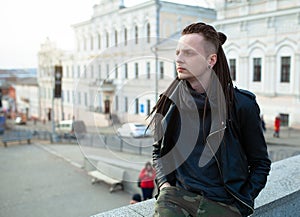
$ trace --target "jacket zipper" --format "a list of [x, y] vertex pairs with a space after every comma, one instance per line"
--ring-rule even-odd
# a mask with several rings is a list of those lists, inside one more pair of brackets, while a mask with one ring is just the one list
[[[221, 175], [221, 177], [225, 190], [229, 193], [237, 200], [246, 206], [251, 209], [252, 213], [254, 212], [254, 209], [249, 205], [245, 202], [243, 201], [230, 191], [226, 186], [224, 182], [223, 177], [220, 166], [219, 161], [215, 155], [214, 153], [214, 156], [215, 160], [216, 160], [220, 175]], [[211, 146], [208, 141], [208, 137], [216, 133], [221, 132], [221, 131], [226, 129], [226, 125], [224, 128], [217, 130], [209, 134], [206, 140], [207, 143], [212, 153], [213, 153], [213, 151], [211, 147]]]
[[252, 214], [254, 211], [254, 209], [249, 205], [245, 202], [243, 201], [234, 194], [227, 188], [225, 184], [224, 185], [225, 188], [228, 192], [229, 193], [237, 200], [252, 210]]

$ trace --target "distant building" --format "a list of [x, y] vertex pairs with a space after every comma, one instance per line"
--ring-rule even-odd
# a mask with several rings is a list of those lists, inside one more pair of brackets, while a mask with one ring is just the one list
[[60, 108], [61, 108], [62, 103], [60, 99], [55, 99], [52, 106], [52, 103], [54, 84], [54, 78], [55, 74], [54, 71], [55, 65], [61, 65], [62, 63], [61, 61], [66, 52], [58, 48], [55, 43], [51, 41], [48, 37], [45, 42], [41, 44], [41, 47], [38, 54], [38, 62], [37, 79], [39, 91], [38, 90], [39, 96], [39, 106], [38, 113], [39, 113], [38, 117], [42, 120], [46, 120], [51, 121], [52, 119], [51, 115], [52, 113], [52, 107], [56, 110], [55, 115], [56, 113], [55, 120], [57, 121], [61, 120], [63, 115]]
[[[1, 110], [5, 113], [8, 118], [13, 118], [15, 117], [16, 107], [16, 96], [15, 89], [12, 84], [17, 78], [13, 76], [11, 77], [10, 78], [8, 73], [7, 76], [2, 76], [2, 79], [0, 80], [1, 98], [1, 103], [2, 105]], [[6, 70], [0, 70], [0, 75], [5, 75], [1, 72], [8, 71]]]
[[256, 94], [261, 108], [261, 112], [264, 116], [265, 120], [269, 126], [273, 125], [274, 118], [279, 114], [281, 115], [282, 124], [288, 126], [293, 126], [300, 125], [300, 27], [300, 1], [296, 0], [287, 1], [279, 0], [266, 1], [248, 0], [232, 0], [230, 1], [222, 1], [217, 5], [218, 19], [214, 24], [218, 30], [222, 31], [228, 36], [228, 40], [225, 44], [224, 48], [227, 55], [230, 66], [233, 79], [238, 87], [248, 89]]
[[25, 114], [27, 120], [35, 119], [39, 119], [39, 90], [37, 80], [37, 78], [33, 78], [31, 77], [29, 78], [19, 78], [13, 85], [15, 89], [16, 101], [16, 112], [21, 114]]

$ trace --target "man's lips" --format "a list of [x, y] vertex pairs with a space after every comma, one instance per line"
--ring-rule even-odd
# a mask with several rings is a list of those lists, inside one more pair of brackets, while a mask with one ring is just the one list
[[180, 72], [187, 70], [186, 69], [182, 67], [177, 67], [177, 71]]

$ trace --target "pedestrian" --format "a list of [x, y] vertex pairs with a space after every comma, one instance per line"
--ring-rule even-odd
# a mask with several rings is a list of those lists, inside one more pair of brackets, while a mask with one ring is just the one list
[[267, 148], [263, 132], [261, 127], [260, 110], [254, 95], [250, 92], [233, 87], [228, 64], [222, 46], [227, 38], [223, 33], [218, 32], [211, 26], [204, 23], [193, 23], [184, 28], [178, 43], [176, 51], [176, 63], [177, 77], [160, 97], [151, 114], [152, 119], [149, 125], [154, 127], [153, 164], [156, 171], [156, 181], [158, 189], [156, 199], [154, 216], [173, 217], [190, 216], [213, 217], [220, 216], [224, 217], [247, 216], [254, 212], [254, 200], [265, 186], [270, 169], [271, 162], [268, 156]]
[[155, 183], [154, 182], [156, 174], [155, 171], [150, 162], [148, 162], [144, 165], [146, 166], [140, 171], [139, 178], [139, 186], [142, 190], [143, 198], [143, 200], [151, 199], [153, 196], [153, 192], [155, 187]]
[[275, 117], [274, 126], [274, 132], [273, 137], [279, 138], [280, 127], [281, 123], [280, 115], [278, 115]]
[[137, 193], [135, 194], [133, 194], [131, 201], [130, 199], [130, 204], [134, 204], [140, 202], [141, 202], [141, 195]]

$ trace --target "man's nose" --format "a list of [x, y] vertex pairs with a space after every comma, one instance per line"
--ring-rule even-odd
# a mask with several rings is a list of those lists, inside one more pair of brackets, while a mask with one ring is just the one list
[[178, 54], [176, 57], [175, 61], [177, 62], [175, 63], [180, 63], [184, 62], [183, 57], [182, 59], [182, 55]]

